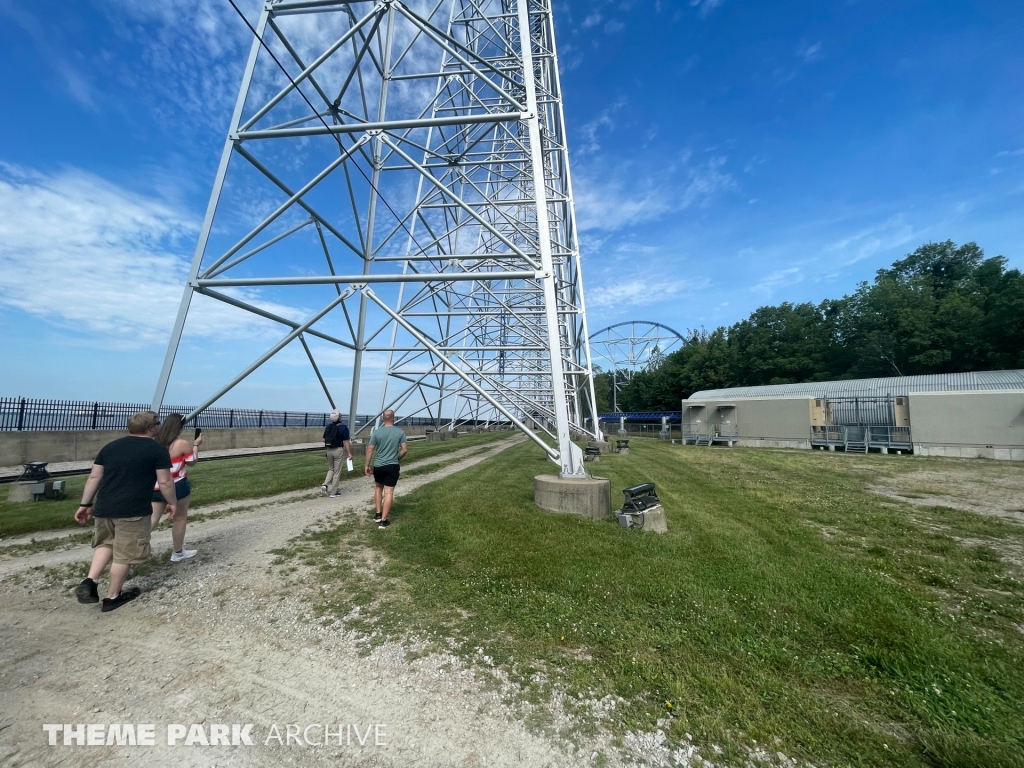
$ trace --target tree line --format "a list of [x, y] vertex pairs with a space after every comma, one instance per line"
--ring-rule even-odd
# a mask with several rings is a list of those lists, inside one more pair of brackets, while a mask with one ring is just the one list
[[[1018, 269], [1007, 269], [1007, 259], [1001, 256], [987, 258], [975, 243], [960, 245], [950, 241], [926, 244], [876, 274], [873, 282], [861, 282], [853, 294], [815, 304], [805, 303], [761, 307], [744, 320], [725, 328], [689, 330], [683, 348], [656, 360], [644, 371], [638, 372], [619, 394], [618, 403], [622, 411], [679, 410], [680, 400], [697, 391], [714, 388], [907, 375], [1024, 368], [1024, 277]], [[595, 378], [600, 413], [612, 410], [612, 372], [599, 372]]]

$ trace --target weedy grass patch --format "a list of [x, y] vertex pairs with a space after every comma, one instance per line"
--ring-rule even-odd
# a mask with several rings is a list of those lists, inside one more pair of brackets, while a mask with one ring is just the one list
[[[860, 766], [1024, 766], [1024, 587], [1020, 570], [999, 552], [1024, 544], [1024, 526], [949, 508], [913, 506], [869, 491], [877, 476], [950, 466], [941, 459], [688, 447], [634, 440], [629, 456], [605, 455], [591, 470], [612, 480], [613, 502], [622, 487], [654, 480], [667, 512], [670, 533], [660, 536], [539, 510], [533, 503], [533, 475], [552, 471], [535, 446], [526, 443], [395, 501], [392, 528], [379, 532], [366, 516], [308, 533], [280, 556], [317, 567], [327, 589], [316, 611], [342, 619], [374, 641], [418, 636], [476, 659], [486, 656], [522, 685], [526, 699], [542, 703], [554, 685], [583, 698], [622, 697], [611, 726], [620, 732], [651, 728], [668, 718], [670, 735], [724, 748], [724, 757], [742, 763], [753, 742], [820, 764]], [[1010, 463], [979, 462], [986, 472], [1024, 473], [1024, 468]]]
[[[306, 488], [317, 490], [327, 472], [326, 456], [321, 450], [288, 454], [264, 455], [203, 461], [187, 471], [193, 487], [191, 509], [230, 500], [253, 499]], [[7, 500], [7, 489], [0, 484], [0, 536], [9, 536], [38, 531], [65, 528], [74, 525], [73, 515], [80, 501], [87, 475], [66, 477], [66, 499], [55, 501], [12, 503]], [[406, 462], [414, 462], [445, 454], [459, 449], [488, 444], [511, 435], [510, 431], [460, 436], [456, 439], [437, 442], [411, 441]], [[350, 480], [362, 476], [361, 458], [356, 457], [356, 468], [343, 479]]]

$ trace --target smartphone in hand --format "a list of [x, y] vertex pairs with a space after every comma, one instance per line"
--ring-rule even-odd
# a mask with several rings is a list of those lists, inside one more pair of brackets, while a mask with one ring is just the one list
[[199, 438], [202, 432], [202, 428], [198, 426], [195, 430], [194, 436], [194, 440]]

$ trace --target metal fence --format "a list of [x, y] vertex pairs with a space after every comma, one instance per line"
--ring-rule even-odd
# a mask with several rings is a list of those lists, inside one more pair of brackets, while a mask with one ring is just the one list
[[879, 397], [827, 398], [833, 424], [847, 426], [886, 426], [895, 424], [895, 412], [892, 396]]
[[[148, 404], [53, 400], [14, 397], [0, 399], [0, 431], [124, 430], [131, 414], [151, 408]], [[326, 427], [330, 414], [322, 412], [302, 412], [254, 409], [208, 408], [196, 417], [195, 426], [211, 429], [230, 428]], [[406, 417], [395, 420], [398, 426], [428, 426], [437, 423], [434, 419], [423, 417]], [[172, 413], [189, 414], [194, 408], [179, 406], [164, 406], [160, 411], [161, 419]], [[376, 415], [358, 415], [352, 427], [358, 428], [374, 420]]]

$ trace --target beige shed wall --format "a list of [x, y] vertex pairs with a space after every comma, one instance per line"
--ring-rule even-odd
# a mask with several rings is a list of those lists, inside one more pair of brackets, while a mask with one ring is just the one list
[[[683, 431], [696, 431], [696, 420], [701, 419], [701, 426], [718, 424], [737, 427], [737, 444], [747, 446], [766, 447], [810, 448], [809, 434], [810, 430], [812, 397], [792, 397], [784, 398], [733, 399], [697, 401], [689, 400], [683, 401]], [[732, 404], [736, 408], [719, 410], [719, 405]], [[703, 409], [687, 409], [687, 405], [704, 405]]]
[[1004, 390], [1000, 391], [979, 391], [912, 393], [909, 397], [911, 428], [915, 454], [972, 458], [977, 457], [1010, 460], [1024, 460], [1024, 390]]

